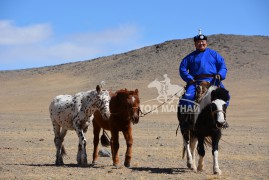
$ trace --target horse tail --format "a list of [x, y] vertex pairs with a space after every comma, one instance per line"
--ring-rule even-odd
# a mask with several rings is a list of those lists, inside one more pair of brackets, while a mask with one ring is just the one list
[[62, 145], [61, 150], [61, 155], [63, 156], [67, 155], [64, 145]]
[[212, 147], [212, 141], [211, 137], [207, 136], [208, 137], [205, 137], [204, 143], [207, 147], [208, 146]]

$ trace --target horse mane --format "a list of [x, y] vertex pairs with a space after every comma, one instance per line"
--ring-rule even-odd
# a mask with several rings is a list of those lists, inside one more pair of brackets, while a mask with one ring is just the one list
[[[119, 117], [123, 117], [123, 119], [128, 120], [132, 120], [130, 121], [134, 124], [138, 123], [139, 119], [139, 112], [138, 112], [140, 100], [139, 101], [138, 89], [133, 90], [135, 91], [125, 89], [121, 89], [121, 90], [116, 91], [115, 96], [111, 97], [111, 100], [109, 105], [111, 114], [117, 115]], [[135, 109], [136, 113], [131, 115], [130, 114], [130, 109], [132, 113]]]
[[205, 95], [200, 102], [200, 108], [201, 112], [210, 102], [211, 104], [212, 99], [211, 101], [211, 93], [219, 87], [215, 86], [213, 86], [213, 85], [209, 87]]
[[114, 97], [118, 102], [123, 100], [127, 98], [129, 95], [129, 91], [126, 89], [121, 89], [117, 91], [116, 92]]
[[117, 91], [116, 90], [115, 96], [118, 97], [127, 96], [128, 94], [128, 90], [126, 89], [121, 89]]
[[128, 90], [126, 89], [119, 89], [121, 90], [117, 90], [116, 93], [117, 94], [124, 94], [128, 93]]
[[117, 97], [119, 99], [124, 97], [125, 98], [130, 95], [138, 95], [138, 90], [136, 89], [135, 91], [131, 90], [130, 91], [125, 88], [126, 89], [121, 89], [115, 92], [115, 97]]
[[211, 96], [211, 101], [213, 101], [217, 99], [220, 99], [226, 102], [227, 101], [229, 100], [229, 91], [223, 88], [217, 88], [216, 90], [212, 91]]
[[137, 89], [133, 90], [135, 91], [131, 90], [130, 91], [125, 88], [126, 89], [121, 89], [115, 92], [115, 93], [112, 98], [111, 100], [113, 101], [112, 99], [114, 99], [119, 103], [124, 103], [125, 101], [125, 99], [127, 99], [129, 95], [136, 96], [138, 96], [138, 91]]

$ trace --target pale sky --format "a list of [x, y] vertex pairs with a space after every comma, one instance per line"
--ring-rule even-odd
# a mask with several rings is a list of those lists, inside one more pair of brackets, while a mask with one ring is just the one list
[[203, 0], [205, 1], [191, 0], [186, 1], [180, 0], [138, 0], [134, 1], [122, 0], [107, 1], [101, 0], [96, 1], [90, 0], [0, 0], [0, 70], [12, 70], [48, 66], [72, 62], [87, 60], [110, 55], [122, 53], [171, 40], [191, 38], [197, 34], [200, 27], [203, 34], [207, 35], [220, 34], [253, 35], [269, 36], [269, 0]]

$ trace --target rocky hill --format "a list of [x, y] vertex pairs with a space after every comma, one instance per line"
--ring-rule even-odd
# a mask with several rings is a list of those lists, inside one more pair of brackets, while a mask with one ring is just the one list
[[[22, 102], [24, 96], [33, 99], [43, 99], [46, 104], [54, 96], [60, 94], [71, 94], [93, 88], [102, 81], [106, 81], [106, 88], [113, 90], [121, 88], [139, 88], [143, 92], [142, 96], [150, 96], [154, 91], [149, 91], [147, 85], [155, 79], [163, 80], [163, 75], [167, 74], [170, 79], [172, 84], [179, 84], [184, 85], [184, 83], [178, 76], [178, 67], [181, 60], [189, 53], [194, 50], [194, 46], [192, 38], [187, 39], [167, 41], [166, 42], [150, 46], [120, 54], [113, 55], [90, 60], [47, 67], [10, 71], [0, 71], [0, 80], [1, 84], [0, 91], [2, 100], [6, 100], [15, 102], [18, 100], [17, 95]], [[228, 69], [228, 74], [225, 83], [231, 84], [244, 81], [255, 80], [260, 80], [268, 77], [269, 73], [269, 54], [268, 50], [269, 44], [269, 37], [265, 36], [245, 36], [217, 34], [208, 37], [208, 47], [216, 50], [225, 58]]]
[[[47, 67], [12, 71], [0, 71], [0, 76], [1, 80], [17, 77], [22, 77], [36, 75], [40, 74], [44, 75], [54, 73], [66, 73], [70, 75], [88, 78], [92, 81], [106, 80], [108, 82], [117, 80], [117, 82], [129, 80], [150, 80], [153, 78], [157, 78], [165, 73], [170, 77], [178, 77], [178, 66], [182, 58], [195, 49], [194, 48], [192, 38], [189, 39], [167, 41], [163, 43], [150, 46], [135, 50], [120, 54], [84, 61]], [[228, 35], [220, 34], [209, 36], [208, 41], [209, 47], [216, 50], [225, 58], [229, 71], [228, 77], [231, 79], [253, 79], [266, 77], [268, 75], [269, 59], [269, 54], [268, 50], [269, 44], [269, 37], [263, 36], [250, 36]]]

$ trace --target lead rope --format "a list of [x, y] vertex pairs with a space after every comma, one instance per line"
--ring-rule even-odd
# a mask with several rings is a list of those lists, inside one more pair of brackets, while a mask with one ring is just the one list
[[110, 140], [109, 136], [105, 130], [103, 128], [103, 135], [104, 133], [107, 137], [110, 143], [111, 138]]
[[150, 111], [149, 111], [145, 113], [144, 114], [140, 108], [139, 107], [139, 111], [141, 112], [141, 115], [138, 117], [144, 117], [148, 114], [154, 111], [159, 108], [163, 105], [167, 103], [175, 96], [183, 90], [186, 88], [183, 88], [177, 92], [168, 99], [166, 99], [168, 100], [162, 103], [158, 106]]

